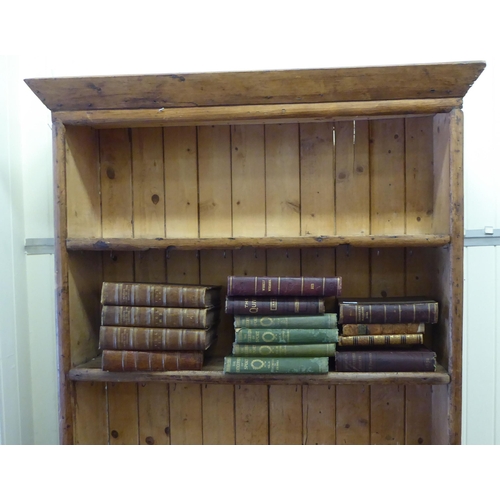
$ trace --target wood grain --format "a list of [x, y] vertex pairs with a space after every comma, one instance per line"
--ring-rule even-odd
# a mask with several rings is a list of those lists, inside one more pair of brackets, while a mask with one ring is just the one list
[[138, 384], [138, 397], [139, 413], [138, 417], [139, 427], [139, 444], [144, 445], [166, 445], [170, 444], [169, 396], [169, 388], [168, 384], [151, 382], [143, 383]]

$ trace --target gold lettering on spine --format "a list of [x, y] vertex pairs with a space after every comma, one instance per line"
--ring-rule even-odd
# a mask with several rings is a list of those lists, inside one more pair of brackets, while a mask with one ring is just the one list
[[301, 295], [303, 295], [304, 291], [304, 277], [302, 277], [301, 280]]
[[279, 276], [277, 279], [277, 284], [278, 288], [277, 292], [279, 296], [280, 295], [281, 289], [281, 280]]
[[270, 299], [270, 310], [272, 311], [276, 311], [278, 308], [278, 303], [276, 299]]

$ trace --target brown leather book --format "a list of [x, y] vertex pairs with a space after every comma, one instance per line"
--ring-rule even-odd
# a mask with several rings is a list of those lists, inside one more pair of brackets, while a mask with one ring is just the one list
[[105, 305], [164, 307], [200, 308], [217, 306], [221, 304], [221, 286], [197, 285], [163, 284], [129, 283], [108, 282], [102, 283], [101, 298], [101, 303]]
[[399, 323], [394, 324], [343, 324], [341, 333], [343, 337], [350, 336], [379, 335], [411, 334], [425, 333], [425, 323]]
[[424, 298], [414, 298], [406, 297], [404, 298], [395, 298], [377, 299], [373, 298], [353, 299], [339, 299], [338, 303], [339, 307], [339, 324], [351, 323], [437, 323], [438, 319], [438, 304], [436, 301]]
[[280, 276], [276, 277], [270, 276], [228, 276], [227, 287], [227, 296], [318, 296], [325, 297], [329, 296], [336, 297], [341, 295], [342, 285], [342, 277], [284, 277]]
[[193, 308], [170, 308], [148, 307], [122, 306], [102, 305], [101, 321], [101, 325], [106, 326], [127, 326], [146, 327], [200, 329], [206, 329], [217, 324], [220, 316], [220, 312], [218, 308], [207, 308], [203, 309]]
[[353, 336], [348, 336], [340, 335], [338, 343], [339, 346], [358, 346], [362, 347], [366, 346], [383, 345], [412, 345], [423, 344], [423, 334], [397, 334], [393, 335], [375, 335]]
[[432, 372], [436, 371], [436, 353], [420, 345], [418, 348], [401, 350], [347, 350], [337, 351], [335, 357], [335, 371], [340, 372]]
[[316, 315], [325, 313], [325, 306], [323, 298], [298, 297], [226, 297], [225, 308], [225, 312], [229, 314], [244, 315]]
[[103, 350], [102, 355], [102, 370], [115, 372], [142, 371], [169, 371], [192, 370], [201, 370], [203, 363], [203, 351], [179, 351], [157, 352], [134, 351], [118, 350]]
[[206, 350], [214, 342], [217, 332], [215, 327], [208, 329], [155, 328], [114, 326], [101, 326], [100, 330], [99, 345], [100, 349], [149, 351]]

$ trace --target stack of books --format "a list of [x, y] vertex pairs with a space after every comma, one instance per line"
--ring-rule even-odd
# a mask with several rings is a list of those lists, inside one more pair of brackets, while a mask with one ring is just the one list
[[337, 297], [341, 294], [342, 281], [340, 277], [325, 277], [321, 278], [309, 277], [229, 276], [225, 306], [226, 313], [234, 315], [235, 339], [231, 355], [224, 358], [224, 373], [325, 373], [329, 371], [329, 358], [334, 356], [338, 339], [337, 314], [326, 311], [325, 302], [326, 297]]
[[101, 296], [102, 307], [99, 346], [102, 351], [102, 369], [108, 371], [161, 371], [202, 370], [205, 352], [217, 339], [217, 328], [220, 318], [221, 286], [103, 282]]
[[388, 298], [386, 299], [339, 299], [339, 324], [341, 329], [335, 361], [335, 371], [388, 372], [396, 371], [407, 372], [436, 371], [436, 353], [424, 346], [424, 336], [426, 324], [438, 323], [438, 302], [425, 298]]

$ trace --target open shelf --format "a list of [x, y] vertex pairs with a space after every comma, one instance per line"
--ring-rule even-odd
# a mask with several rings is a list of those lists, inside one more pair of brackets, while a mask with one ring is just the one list
[[393, 235], [311, 236], [289, 237], [240, 237], [218, 238], [84, 238], [70, 238], [66, 240], [66, 246], [68, 250], [80, 250], [101, 251], [105, 250], [124, 251], [143, 251], [153, 249], [166, 249], [173, 248], [181, 250], [214, 249], [225, 249], [232, 250], [247, 247], [270, 248], [309, 248], [334, 247], [342, 245], [370, 248], [393, 247], [437, 247], [444, 246], [450, 243], [450, 236], [446, 234], [427, 234], [425, 235]]
[[141, 372], [109, 372], [101, 370], [101, 358], [98, 357], [69, 371], [69, 379], [76, 381], [118, 382], [164, 382], [226, 384], [267, 384], [294, 385], [300, 384], [309, 385], [356, 384], [408, 384], [441, 385], [450, 383], [450, 376], [441, 365], [437, 366], [436, 372], [379, 372], [375, 373], [359, 372], [331, 372], [324, 374], [223, 374], [223, 358], [215, 358], [206, 360], [203, 370], [197, 371]]

